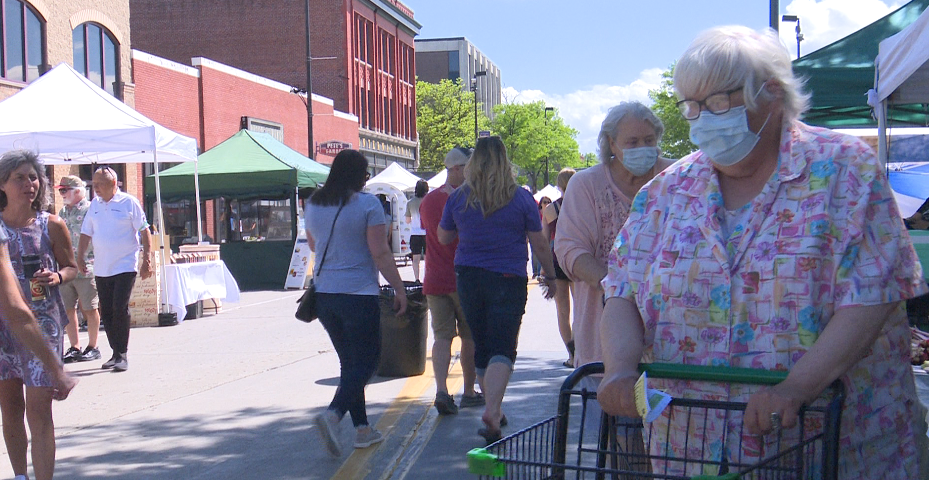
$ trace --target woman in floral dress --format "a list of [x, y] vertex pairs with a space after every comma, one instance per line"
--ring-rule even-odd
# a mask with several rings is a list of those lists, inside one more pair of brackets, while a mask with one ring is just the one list
[[[67, 228], [60, 218], [45, 211], [49, 204], [48, 183], [43, 166], [34, 153], [20, 150], [9, 152], [0, 157], [0, 216], [4, 233], [8, 239], [9, 255], [19, 283], [47, 343], [60, 363], [64, 328], [68, 321], [58, 289], [59, 285], [74, 278], [77, 272]], [[37, 480], [53, 478], [55, 455], [55, 436], [51, 402], [57, 398], [55, 372], [49, 372], [35, 354], [18, 341], [5, 323], [0, 323], [0, 410], [2, 414], [4, 438], [12, 467], [18, 478], [26, 478], [27, 458], [26, 416], [31, 434], [33, 469]], [[38, 258], [37, 272], [30, 279], [25, 276], [24, 256]]]
[[[814, 402], [835, 379], [843, 381], [847, 396], [842, 414], [838, 478], [926, 479], [924, 412], [917, 400], [909, 358], [910, 333], [903, 301], [927, 292], [922, 272], [881, 166], [870, 147], [855, 138], [801, 123], [798, 119], [809, 103], [791, 69], [790, 57], [774, 32], [759, 32], [743, 27], [722, 27], [702, 33], [677, 62], [674, 82], [683, 116], [690, 122], [690, 138], [701, 149], [663, 172], [634, 197], [630, 216], [615, 242], [604, 287], [607, 299], [601, 329], [605, 371], [598, 398], [606, 412], [636, 416], [632, 392], [638, 361], [741, 367], [789, 371], [785, 382], [764, 388], [700, 382], [655, 380], [648, 382], [674, 396], [747, 402], [746, 412], [711, 417], [699, 431], [665, 412], [657, 428], [669, 427], [667, 448], [682, 456], [687, 445], [706, 444], [715, 461], [763, 459], [775, 440], [774, 430], [796, 426], [800, 406]], [[720, 473], [653, 461], [653, 467], [691, 475]], [[651, 442], [653, 454], [666, 448]]]

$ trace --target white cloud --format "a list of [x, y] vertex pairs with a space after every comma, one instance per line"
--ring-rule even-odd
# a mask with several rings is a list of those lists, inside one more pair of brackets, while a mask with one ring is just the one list
[[547, 106], [555, 107], [565, 123], [578, 130], [577, 139], [581, 153], [596, 152], [596, 139], [602, 122], [609, 108], [623, 101], [636, 100], [650, 106], [648, 91], [659, 87], [661, 82], [661, 74], [665, 69], [653, 68], [641, 72], [638, 79], [626, 85], [596, 85], [564, 95], [550, 95], [538, 90], [527, 90], [519, 91], [510, 87], [504, 88], [502, 93], [505, 101], [521, 103], [525, 102], [544, 101]]
[[[626, 85], [597, 85], [565, 95], [550, 95], [538, 90], [518, 90], [508, 87], [503, 92], [505, 101], [520, 102], [544, 101], [546, 105], [556, 107], [564, 121], [579, 132], [577, 139], [581, 153], [596, 152], [596, 139], [600, 125], [608, 109], [622, 101], [635, 100], [651, 105], [647, 92], [660, 86], [663, 68], [651, 68], [641, 72], [638, 79]], [[785, 13], [799, 16], [801, 24], [801, 32], [804, 36], [801, 46], [801, 54], [809, 53], [842, 38], [888, 14], [909, 1], [902, 0], [792, 0], [784, 8]], [[796, 54], [796, 36], [793, 23], [781, 22], [780, 35], [792, 56]]]
[[[793, 0], [783, 8], [785, 12], [799, 17], [803, 39], [800, 45], [801, 54], [805, 55], [844, 37], [888, 14], [909, 1], [907, 0], [819, 0]], [[796, 35], [794, 22], [781, 22], [780, 37], [789, 48], [792, 56], [796, 56]]]

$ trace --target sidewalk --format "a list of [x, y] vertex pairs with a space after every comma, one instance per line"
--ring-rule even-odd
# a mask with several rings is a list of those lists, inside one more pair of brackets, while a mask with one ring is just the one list
[[[462, 410], [459, 415], [439, 418], [430, 404], [436, 391], [430, 365], [423, 376], [391, 379], [375, 377], [366, 390], [369, 417], [388, 437], [379, 447], [349, 452], [354, 433], [347, 418], [342, 423], [342, 442], [347, 451], [339, 460], [328, 457], [311, 418], [327, 406], [338, 382], [339, 362], [319, 321], [307, 325], [293, 319], [297, 291], [244, 292], [241, 304], [226, 304], [221, 314], [184, 322], [177, 326], [132, 329], [128, 372], [115, 373], [98, 368], [111, 353], [102, 334], [100, 341], [103, 360], [72, 364], [66, 367], [82, 380], [69, 399], [53, 405], [58, 442], [56, 477], [74, 479], [183, 479], [432, 478], [473, 478], [466, 471], [465, 452], [484, 443], [478, 435], [481, 409]], [[565, 356], [555, 323], [553, 303], [544, 301], [532, 284], [520, 341], [520, 357], [503, 406], [511, 423], [504, 433], [518, 430], [554, 414], [557, 388], [569, 371], [560, 365]], [[4, 447], [0, 461], [0, 478], [13, 478]]]

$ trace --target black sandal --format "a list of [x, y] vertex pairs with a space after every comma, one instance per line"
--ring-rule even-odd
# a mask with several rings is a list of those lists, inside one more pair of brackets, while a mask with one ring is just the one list
[[489, 427], [481, 427], [477, 433], [485, 439], [486, 445], [490, 445], [502, 439], [502, 430], [491, 431]]

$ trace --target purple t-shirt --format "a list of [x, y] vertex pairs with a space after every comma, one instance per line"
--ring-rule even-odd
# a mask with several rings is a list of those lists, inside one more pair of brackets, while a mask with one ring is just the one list
[[542, 227], [537, 205], [530, 192], [518, 187], [513, 198], [508, 204], [485, 219], [481, 210], [471, 207], [464, 209], [470, 189], [466, 184], [453, 191], [445, 206], [440, 226], [447, 231], [457, 231], [459, 241], [455, 259], [455, 265], [478, 267], [495, 272], [527, 276], [528, 251], [527, 246], [527, 232], [540, 232]]

